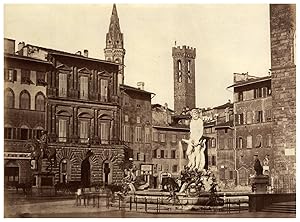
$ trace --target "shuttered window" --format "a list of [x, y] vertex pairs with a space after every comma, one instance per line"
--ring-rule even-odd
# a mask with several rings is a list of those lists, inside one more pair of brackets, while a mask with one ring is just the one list
[[66, 142], [67, 134], [67, 120], [63, 119], [59, 119], [59, 142]]
[[86, 76], [81, 76], [80, 79], [80, 99], [88, 99], [88, 77]]
[[100, 87], [101, 101], [106, 102], [108, 101], [108, 80], [102, 79], [100, 81]]
[[85, 120], [81, 120], [80, 123], [80, 139], [81, 143], [86, 143], [88, 142], [89, 132], [89, 121]]
[[67, 74], [60, 73], [59, 76], [59, 96], [62, 97], [66, 97], [67, 95]]
[[135, 138], [135, 142], [141, 142], [142, 138], [142, 136], [141, 127], [136, 127], [135, 130], [135, 136], [136, 134]]
[[100, 136], [101, 144], [108, 144], [109, 142], [109, 129], [110, 131], [109, 126], [110, 124], [107, 122], [101, 122], [100, 125]]
[[150, 129], [151, 128], [147, 127], [145, 129], [145, 143], [150, 143], [151, 142], [150, 135]]

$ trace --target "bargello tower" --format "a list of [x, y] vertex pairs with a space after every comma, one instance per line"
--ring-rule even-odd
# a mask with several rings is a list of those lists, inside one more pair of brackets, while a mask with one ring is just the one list
[[120, 84], [124, 84], [124, 59], [125, 53], [123, 37], [123, 33], [121, 33], [117, 11], [116, 6], [114, 3], [113, 6], [111, 18], [108, 32], [106, 35], [106, 48], [104, 49], [105, 59], [105, 60], [114, 62], [120, 64], [118, 76], [118, 83]]
[[196, 49], [185, 45], [181, 47], [179, 46], [172, 48], [172, 52], [174, 72], [174, 110], [177, 115], [181, 114], [183, 110], [187, 107], [191, 108], [195, 108], [195, 67]]

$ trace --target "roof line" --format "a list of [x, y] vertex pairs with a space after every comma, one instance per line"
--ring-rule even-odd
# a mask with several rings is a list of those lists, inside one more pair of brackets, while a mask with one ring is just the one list
[[242, 81], [227, 87], [227, 89], [231, 88], [232, 87], [236, 87], [248, 85], [253, 84], [259, 82], [265, 81], [271, 79], [271, 76], [264, 76], [266, 77], [262, 77], [258, 79], [253, 79], [254, 81], [249, 80], [247, 81]]

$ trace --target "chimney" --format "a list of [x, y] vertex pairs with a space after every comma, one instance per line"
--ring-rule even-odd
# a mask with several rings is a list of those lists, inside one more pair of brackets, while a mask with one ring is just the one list
[[81, 51], [78, 51], [74, 54], [78, 55], [81, 55]]
[[18, 45], [18, 53], [19, 55], [23, 55], [23, 49], [25, 45], [25, 42], [19, 42]]
[[88, 50], [86, 49], [84, 49], [84, 57], [88, 57]]
[[144, 82], [137, 82], [137, 88], [141, 90], [144, 90], [144, 84], [145, 86]]

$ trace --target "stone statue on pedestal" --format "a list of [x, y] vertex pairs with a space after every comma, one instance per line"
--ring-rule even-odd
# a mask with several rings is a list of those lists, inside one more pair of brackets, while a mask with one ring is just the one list
[[202, 112], [197, 109], [192, 109], [191, 114], [192, 118], [190, 124], [190, 137], [188, 140], [184, 139], [182, 139], [182, 141], [188, 144], [187, 151], [186, 149], [186, 154], [188, 158], [188, 168], [191, 170], [197, 169], [198, 170], [203, 170], [205, 165], [205, 157], [204, 152], [206, 148], [205, 143], [206, 140], [202, 138], [203, 134], [203, 127]]

